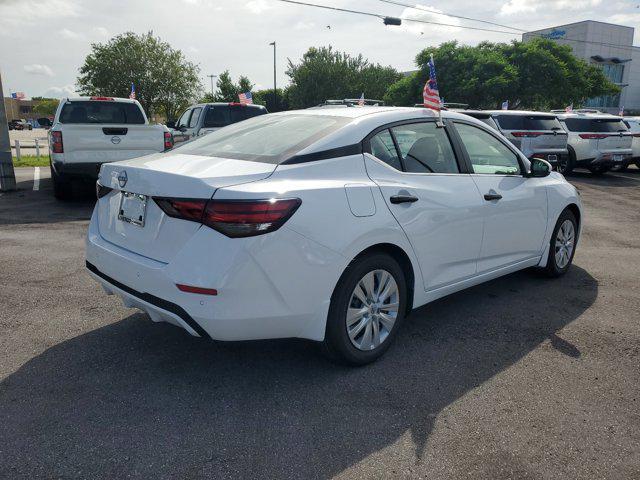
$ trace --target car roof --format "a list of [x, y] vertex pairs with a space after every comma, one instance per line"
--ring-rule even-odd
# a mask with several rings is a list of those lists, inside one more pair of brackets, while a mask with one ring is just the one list
[[[104, 96], [83, 96], [81, 97], [70, 97], [64, 98], [60, 101], [63, 102], [90, 101], [109, 101], [125, 103], [138, 103], [134, 99], [118, 97]], [[100, 100], [103, 99], [108, 99], [110, 100]]]
[[610, 114], [602, 113], [597, 114], [593, 113], [568, 113], [566, 114], [559, 114], [558, 117], [559, 119], [564, 120], [570, 118], [596, 119], [600, 119], [621, 120], [624, 118], [622, 117]]
[[484, 110], [482, 111], [494, 115], [511, 115], [515, 116], [528, 115], [542, 116], [555, 117], [556, 115], [555, 113], [535, 111], [519, 110]]
[[266, 109], [266, 107], [262, 105], [254, 104], [247, 104], [243, 105], [238, 102], [209, 102], [207, 103], [202, 103], [191, 105], [189, 108], [208, 106], [243, 106], [249, 108], [255, 108]]

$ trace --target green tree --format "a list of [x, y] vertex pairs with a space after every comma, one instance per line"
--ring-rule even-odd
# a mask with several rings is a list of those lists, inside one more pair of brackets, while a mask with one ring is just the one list
[[283, 90], [279, 88], [276, 91], [276, 98], [274, 99], [274, 89], [266, 89], [253, 92], [253, 99], [254, 103], [265, 106], [268, 111], [272, 113], [289, 109], [288, 94], [288, 89]]
[[498, 108], [504, 100], [508, 100], [511, 107], [543, 110], [562, 107], [571, 103], [577, 106], [589, 98], [601, 95], [618, 93], [619, 89], [606, 78], [601, 70], [574, 56], [570, 48], [545, 39], [536, 39], [530, 42], [494, 43], [484, 42], [474, 47], [460, 45], [456, 42], [446, 42], [435, 48], [425, 49], [416, 56], [416, 64], [421, 68], [418, 72], [395, 83], [387, 90], [385, 101], [395, 105], [410, 105], [422, 102], [422, 89], [428, 77], [428, 60], [432, 54], [437, 68], [439, 92], [444, 99], [452, 102], [467, 103], [473, 108]]
[[80, 69], [77, 81], [78, 91], [83, 94], [124, 97], [128, 97], [132, 82], [135, 86], [137, 100], [149, 114], [164, 114], [167, 119], [175, 119], [178, 114], [199, 96], [202, 88], [199, 78], [199, 67], [186, 59], [181, 51], [172, 48], [169, 44], [154, 36], [152, 31], [141, 35], [128, 32], [114, 37], [105, 44], [95, 43], [91, 45], [91, 51]]
[[228, 69], [223, 72], [219, 76], [216, 85], [217, 89], [213, 96], [209, 93], [205, 94], [201, 99], [201, 102], [237, 102], [239, 99], [238, 95], [241, 93], [251, 92], [254, 86], [246, 76], [240, 76], [237, 85], [233, 80]]
[[34, 102], [33, 109], [34, 113], [38, 114], [42, 116], [47, 117], [54, 116], [59, 103], [58, 99], [42, 97], [33, 97], [32, 100]]
[[389, 86], [401, 78], [401, 74], [391, 67], [384, 67], [378, 64], [370, 64], [362, 55], [354, 56], [334, 50], [330, 47], [311, 48], [305, 53], [299, 63], [294, 63], [290, 58], [287, 73], [291, 80], [291, 84], [288, 90], [288, 98], [292, 108], [306, 108], [323, 102], [328, 99], [359, 98], [363, 92], [367, 98], [382, 99]]

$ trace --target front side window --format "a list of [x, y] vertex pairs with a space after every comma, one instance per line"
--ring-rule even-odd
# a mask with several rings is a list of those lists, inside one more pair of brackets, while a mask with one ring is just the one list
[[198, 108], [194, 108], [189, 123], [189, 128], [195, 128], [197, 127], [200, 116], [202, 109], [201, 107], [196, 107]]
[[436, 122], [424, 122], [404, 125], [392, 128], [393, 132], [399, 147], [405, 171], [413, 173], [460, 173], [454, 153], [445, 129], [437, 127]]
[[456, 123], [456, 128], [469, 157], [474, 173], [485, 174], [516, 175], [521, 173], [520, 166], [517, 155], [496, 138], [483, 130], [474, 126], [460, 123]]
[[382, 161], [386, 163], [390, 166], [398, 170], [403, 170], [391, 135], [389, 130], [384, 130], [371, 138], [370, 142], [371, 154]]
[[183, 127], [187, 128], [189, 121], [189, 117], [191, 113], [191, 109], [187, 109], [180, 117], [175, 126], [176, 130]]

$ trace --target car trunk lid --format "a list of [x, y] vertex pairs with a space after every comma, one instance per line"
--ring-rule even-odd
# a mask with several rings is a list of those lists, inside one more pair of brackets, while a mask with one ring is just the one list
[[[201, 227], [199, 223], [168, 217], [154, 201], [152, 197], [191, 198], [210, 199], [218, 188], [256, 181], [267, 177], [277, 168], [275, 164], [176, 153], [157, 154], [126, 161], [103, 165], [99, 177], [100, 184], [115, 190], [98, 201], [99, 231], [105, 240], [140, 255], [163, 262], [167, 264]], [[141, 217], [139, 224], [131, 221], [131, 212], [135, 212], [134, 222], [138, 220], [138, 213]]]

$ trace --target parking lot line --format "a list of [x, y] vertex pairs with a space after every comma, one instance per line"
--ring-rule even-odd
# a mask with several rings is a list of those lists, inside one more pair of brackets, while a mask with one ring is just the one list
[[34, 177], [33, 190], [35, 191], [39, 190], [40, 186], [40, 167], [35, 167], [34, 170]]

